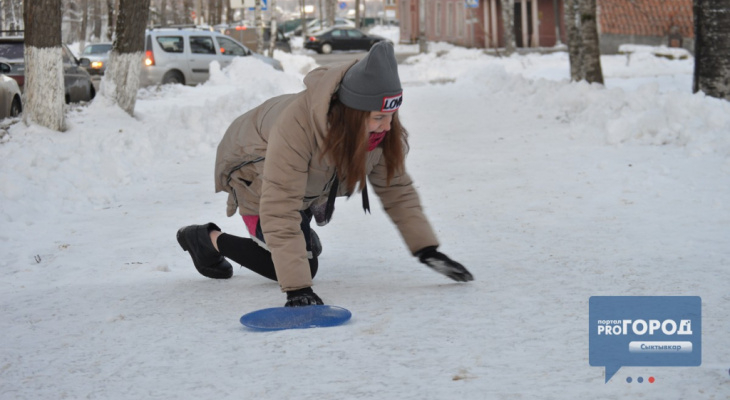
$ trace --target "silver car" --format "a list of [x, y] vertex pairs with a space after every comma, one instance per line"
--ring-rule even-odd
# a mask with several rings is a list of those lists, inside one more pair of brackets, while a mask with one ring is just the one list
[[112, 48], [112, 43], [98, 43], [86, 45], [79, 58], [80, 63], [87, 71], [91, 75], [103, 75], [107, 66], [109, 54]]
[[145, 86], [171, 83], [176, 84], [195, 85], [207, 81], [209, 77], [209, 66], [212, 61], [218, 61], [222, 68], [229, 65], [234, 57], [243, 57], [250, 56], [261, 60], [278, 70], [283, 70], [281, 63], [275, 59], [263, 56], [253, 52], [242, 44], [227, 36], [214, 31], [190, 28], [158, 28], [146, 31], [144, 64], [141, 72], [140, 85]]
[[6, 63], [0, 63], [0, 119], [18, 116], [22, 111], [21, 93], [16, 80], [5, 75], [11, 71], [11, 66]]

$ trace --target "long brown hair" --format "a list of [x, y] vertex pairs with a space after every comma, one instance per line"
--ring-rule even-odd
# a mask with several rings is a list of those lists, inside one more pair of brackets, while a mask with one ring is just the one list
[[[353, 109], [346, 106], [337, 99], [332, 99], [328, 116], [329, 130], [325, 139], [322, 157], [327, 157], [335, 165], [339, 179], [347, 189], [347, 193], [353, 193], [357, 184], [361, 191], [366, 185], [365, 169], [368, 150], [367, 120], [370, 115], [370, 111], [362, 111]], [[386, 162], [387, 178], [388, 185], [395, 173], [404, 171], [405, 155], [407, 148], [407, 132], [401, 124], [396, 110], [393, 115], [390, 131], [386, 134], [381, 144]]]

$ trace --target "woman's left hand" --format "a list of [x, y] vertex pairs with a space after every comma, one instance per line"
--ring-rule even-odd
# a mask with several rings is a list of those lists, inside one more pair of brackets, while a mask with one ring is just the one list
[[287, 292], [287, 301], [284, 307], [296, 307], [314, 305], [324, 305], [323, 301], [314, 293], [310, 286], [305, 288]]

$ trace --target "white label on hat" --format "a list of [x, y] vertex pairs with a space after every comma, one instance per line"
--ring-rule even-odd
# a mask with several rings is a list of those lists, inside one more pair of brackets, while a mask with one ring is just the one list
[[400, 106], [402, 102], [402, 93], [398, 95], [390, 97], [386, 97], [383, 99], [383, 103], [382, 107], [381, 112], [392, 112], [397, 110]]

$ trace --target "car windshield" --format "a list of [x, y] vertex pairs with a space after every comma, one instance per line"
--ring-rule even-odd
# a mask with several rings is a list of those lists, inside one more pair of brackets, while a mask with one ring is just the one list
[[95, 45], [90, 45], [88, 46], [84, 49], [83, 54], [103, 54], [108, 52], [111, 50], [112, 46], [111, 44], [93, 44]]
[[24, 56], [24, 44], [21, 42], [12, 42], [8, 43], [0, 43], [0, 58], [11, 59], [22, 59]]

